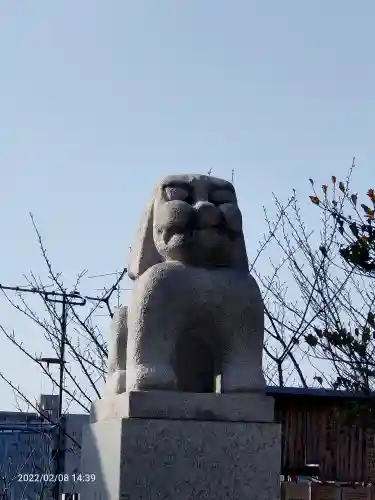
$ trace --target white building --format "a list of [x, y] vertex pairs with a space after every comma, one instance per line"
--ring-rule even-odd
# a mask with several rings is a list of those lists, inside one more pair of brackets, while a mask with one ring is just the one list
[[[51, 479], [56, 471], [56, 447], [57, 427], [46, 419], [36, 413], [16, 412], [10, 412], [2, 411], [0, 415], [0, 498], [7, 500], [44, 500], [49, 499], [52, 485]], [[62, 429], [64, 433], [63, 447], [64, 457], [61, 474], [65, 474], [68, 481], [60, 483], [60, 492], [71, 492], [75, 490], [73, 482], [73, 474], [79, 473], [80, 461], [80, 448], [71, 438], [80, 445], [83, 425], [89, 422], [89, 416], [84, 414], [65, 414], [62, 420]], [[56, 422], [58, 409], [58, 396], [52, 395], [41, 395], [39, 408], [42, 414], [46, 415], [52, 422]]]

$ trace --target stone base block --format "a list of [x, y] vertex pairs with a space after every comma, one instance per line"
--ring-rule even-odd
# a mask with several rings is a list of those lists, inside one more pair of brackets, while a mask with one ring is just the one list
[[82, 448], [82, 473], [95, 474], [95, 481], [80, 484], [81, 500], [280, 500], [281, 429], [279, 424], [270, 423], [226, 422], [130, 418], [126, 419], [112, 419], [88, 425], [83, 437]]
[[274, 399], [263, 392], [259, 392], [235, 394], [209, 393], [190, 393], [167, 391], [141, 391], [119, 394], [106, 394], [103, 399], [93, 402], [90, 419], [92, 423], [110, 419], [133, 418], [147, 418], [214, 421], [252, 422], [274, 422]]

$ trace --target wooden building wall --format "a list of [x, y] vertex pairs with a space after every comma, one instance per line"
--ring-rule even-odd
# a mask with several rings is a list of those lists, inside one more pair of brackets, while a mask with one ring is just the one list
[[[368, 402], [359, 404], [344, 398], [338, 398], [320, 397], [312, 395], [303, 397], [283, 394], [285, 395], [275, 395], [275, 417], [282, 425], [282, 473], [302, 467], [307, 464], [318, 464], [320, 468], [320, 478], [327, 481], [358, 482], [375, 482], [375, 422], [366, 418], [372, 412], [364, 412], [364, 407], [373, 406]], [[358, 409], [360, 416], [354, 416]]]

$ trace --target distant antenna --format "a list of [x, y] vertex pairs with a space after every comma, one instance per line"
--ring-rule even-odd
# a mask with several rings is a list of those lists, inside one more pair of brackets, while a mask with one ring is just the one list
[[233, 168], [232, 170], [231, 175], [231, 179], [232, 185], [234, 182], [234, 174], [235, 172]]

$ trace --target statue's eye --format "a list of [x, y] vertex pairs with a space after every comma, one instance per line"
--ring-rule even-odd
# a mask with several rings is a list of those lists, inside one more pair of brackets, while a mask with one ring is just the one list
[[168, 201], [178, 200], [181, 201], [185, 201], [189, 203], [191, 198], [189, 190], [179, 187], [166, 187], [165, 190], [166, 197]]
[[210, 195], [210, 201], [215, 204], [218, 205], [226, 203], [237, 203], [236, 196], [234, 192], [229, 190], [221, 189], [220, 189], [213, 191]]

